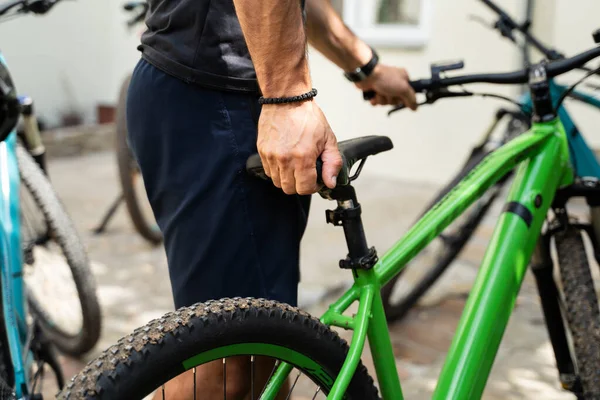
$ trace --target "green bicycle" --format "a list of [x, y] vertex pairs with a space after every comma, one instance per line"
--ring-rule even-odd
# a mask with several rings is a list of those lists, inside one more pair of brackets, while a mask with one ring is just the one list
[[[393, 277], [434, 238], [500, 179], [515, 168], [510, 191], [457, 329], [434, 393], [433, 399], [473, 399], [481, 397], [528, 265], [535, 271], [543, 310], [562, 386], [582, 399], [600, 399], [600, 314], [595, 290], [582, 240], [584, 229], [598, 250], [594, 231], [569, 219], [567, 202], [574, 197], [584, 197], [592, 207], [600, 203], [600, 185], [597, 180], [577, 178], [571, 163], [566, 133], [556, 112], [564, 97], [554, 103], [550, 94], [550, 79], [583, 65], [600, 55], [600, 46], [574, 57], [549, 63], [543, 62], [523, 70], [509, 73], [438, 77], [412, 82], [414, 89], [429, 96], [447, 92], [449, 87], [481, 82], [501, 84], [528, 84], [533, 106], [532, 128], [491, 153], [413, 226], [390, 250], [380, 257], [367, 243], [361, 219], [361, 208], [352, 182], [358, 177], [367, 157], [392, 149], [391, 139], [380, 136], [368, 136], [338, 143], [345, 163], [334, 190], [321, 189], [320, 196], [337, 202], [337, 208], [327, 212], [327, 222], [343, 228], [349, 252], [339, 267], [351, 270], [356, 283], [318, 319], [294, 307], [262, 299], [221, 299], [184, 308], [153, 321], [124, 338], [86, 366], [58, 396], [62, 399], [140, 399], [158, 389], [166, 399], [164, 383], [179, 374], [195, 375], [196, 366], [215, 361], [223, 364], [223, 399], [232, 393], [227, 378], [227, 359], [236, 356], [248, 356], [248, 390], [252, 399], [274, 399], [293, 369], [297, 369], [289, 389], [280, 398], [289, 398], [293, 389], [307, 383], [316, 385], [313, 398], [342, 399], [403, 399], [379, 289]], [[255, 383], [254, 368], [256, 356], [267, 356], [280, 360], [271, 377]], [[379, 390], [360, 361], [367, 337], [373, 355]], [[553, 265], [549, 249], [550, 239], [556, 241], [561, 281], [560, 290], [553, 277]], [[256, 154], [247, 161], [247, 169], [251, 174], [266, 178]], [[350, 346], [332, 330], [331, 326], [354, 330]], [[359, 309], [353, 317], [344, 314], [355, 301]], [[600, 42], [599, 30], [593, 35], [596, 43]]]

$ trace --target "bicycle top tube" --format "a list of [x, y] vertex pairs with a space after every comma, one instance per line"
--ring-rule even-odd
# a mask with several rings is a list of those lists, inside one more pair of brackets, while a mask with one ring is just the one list
[[[459, 85], [475, 83], [510, 84], [523, 84], [528, 83], [530, 68], [525, 68], [519, 71], [504, 73], [474, 74], [444, 78], [430, 78], [413, 81], [409, 83], [417, 93]], [[583, 65], [593, 59], [600, 56], [600, 47], [595, 47], [572, 57], [548, 63], [546, 67], [546, 73], [548, 78], [552, 78], [570, 71]]]

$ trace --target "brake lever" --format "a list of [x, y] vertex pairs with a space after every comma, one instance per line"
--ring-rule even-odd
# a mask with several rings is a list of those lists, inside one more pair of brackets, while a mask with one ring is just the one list
[[[444, 88], [439, 90], [431, 91], [426, 92], [426, 100], [418, 105], [419, 106], [431, 104], [442, 98], [461, 97], [465, 97], [472, 96], [474, 93], [463, 91], [465, 92], [454, 92]], [[387, 114], [389, 116], [393, 113], [401, 110], [407, 107], [403, 104], [401, 104], [391, 109]]]
[[492, 29], [494, 28], [493, 24], [492, 24], [484, 18], [478, 15], [474, 14], [470, 14], [466, 17], [471, 21], [476, 22], [484, 26], [485, 28]]
[[510, 25], [505, 19], [501, 17], [494, 25], [493, 28], [499, 31], [501, 35], [510, 40], [514, 43], [516, 43], [516, 40], [512, 30], [516, 29]]

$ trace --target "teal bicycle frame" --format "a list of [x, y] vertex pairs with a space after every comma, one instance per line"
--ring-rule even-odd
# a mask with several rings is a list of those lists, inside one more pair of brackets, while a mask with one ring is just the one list
[[[32, 362], [32, 357], [24, 352], [28, 334], [26, 319], [26, 304], [24, 290], [22, 262], [22, 254], [20, 230], [20, 210], [19, 195], [20, 179], [15, 150], [17, 137], [14, 130], [5, 141], [0, 142], [0, 257], [2, 261], [0, 265], [2, 296], [2, 307], [4, 326], [8, 342], [14, 375], [16, 396], [20, 399], [29, 394], [29, 368]], [[4, 58], [0, 53], [0, 63], [6, 65]]]
[[[568, 141], [571, 158], [577, 176], [582, 177], [593, 177], [600, 178], [600, 165], [594, 153], [590, 148], [581, 134], [565, 107], [560, 107], [558, 111], [558, 115], [562, 123], [567, 134]], [[600, 99], [582, 92], [576, 90], [572, 93], [572, 97], [590, 106], [600, 109]], [[561, 97], [563, 93], [567, 91], [568, 87], [558, 84], [552, 80], [549, 80], [552, 98], [557, 99]], [[528, 93], [522, 96], [521, 101], [528, 109], [532, 109], [531, 97]]]
[[[349, 353], [327, 399], [342, 399], [359, 361], [368, 338], [380, 390], [384, 399], [403, 399], [380, 292], [381, 287], [402, 270], [404, 266], [490, 188], [512, 170], [516, 169], [504, 212], [500, 216], [455, 334], [433, 396], [434, 399], [469, 399], [481, 397], [531, 257], [541, 232], [543, 222], [557, 190], [574, 182], [575, 176], [594, 176], [600, 178], [600, 166], [565, 109], [560, 107], [557, 118], [549, 122], [533, 123], [531, 129], [506, 144], [489, 155], [445, 197], [420, 219], [379, 261], [371, 270], [358, 270], [354, 272], [355, 284], [331, 306], [321, 319], [324, 324], [354, 330]], [[276, 372], [264, 393], [265, 398], [273, 398], [292, 368], [284, 363]], [[549, 80], [553, 99], [558, 99], [567, 88]], [[600, 108], [600, 100], [575, 91], [575, 96], [593, 106]], [[351, 317], [343, 314], [356, 301], [359, 302], [357, 315]], [[528, 93], [522, 101], [531, 107], [531, 99]]]

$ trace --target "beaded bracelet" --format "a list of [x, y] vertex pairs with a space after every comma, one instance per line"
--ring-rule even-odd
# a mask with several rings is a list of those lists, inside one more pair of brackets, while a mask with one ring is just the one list
[[291, 97], [271, 98], [260, 97], [258, 101], [260, 105], [265, 104], [282, 104], [286, 103], [301, 102], [313, 98], [317, 95], [317, 91], [314, 87], [312, 90], [306, 93], [296, 96]]

